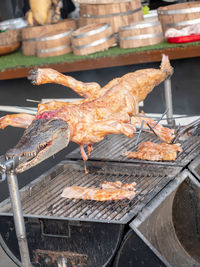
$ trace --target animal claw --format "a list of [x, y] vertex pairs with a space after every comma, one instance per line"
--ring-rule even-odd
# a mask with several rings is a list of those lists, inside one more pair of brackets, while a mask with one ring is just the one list
[[38, 70], [37, 68], [33, 68], [35, 69], [31, 69], [29, 72], [29, 76], [27, 77], [29, 81], [30, 80], [32, 81], [30, 82], [34, 85], [36, 85], [37, 84]]

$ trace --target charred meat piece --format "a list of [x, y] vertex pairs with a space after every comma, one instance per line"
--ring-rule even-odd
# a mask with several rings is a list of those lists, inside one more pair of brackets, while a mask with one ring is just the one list
[[72, 199], [95, 200], [98, 201], [106, 201], [113, 200], [128, 199], [130, 200], [134, 198], [136, 194], [135, 189], [136, 184], [135, 183], [129, 184], [124, 184], [124, 185], [119, 181], [116, 182], [105, 182], [101, 184], [102, 188], [88, 188], [79, 186], [75, 186], [67, 187], [63, 190], [61, 197], [64, 197]]
[[144, 160], [159, 161], [175, 161], [177, 157], [178, 152], [182, 152], [183, 150], [180, 145], [179, 143], [175, 144], [169, 144], [163, 143], [157, 144], [149, 141], [141, 143], [138, 147], [138, 149], [136, 152], [132, 152], [128, 151], [123, 154], [123, 156], [127, 156], [129, 158], [136, 158]]

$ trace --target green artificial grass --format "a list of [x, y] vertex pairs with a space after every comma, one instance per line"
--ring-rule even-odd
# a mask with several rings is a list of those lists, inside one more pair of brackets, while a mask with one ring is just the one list
[[39, 66], [46, 65], [56, 63], [73, 62], [81, 60], [90, 59], [94, 59], [102, 57], [109, 57], [107, 56], [114, 57], [120, 55], [128, 54], [133, 53], [152, 50], [166, 49], [168, 48], [183, 47], [200, 45], [200, 42], [196, 42], [181, 44], [171, 44], [165, 41], [163, 42], [155, 45], [137, 48], [123, 49], [122, 49], [118, 46], [110, 48], [109, 49], [105, 51], [83, 56], [77, 56], [71, 53], [59, 56], [44, 58], [39, 58], [35, 56], [27, 56], [23, 55], [21, 51], [18, 51], [14, 53], [8, 55], [2, 56], [0, 56], [0, 71], [3, 71], [7, 69], [36, 66], [41, 65]]

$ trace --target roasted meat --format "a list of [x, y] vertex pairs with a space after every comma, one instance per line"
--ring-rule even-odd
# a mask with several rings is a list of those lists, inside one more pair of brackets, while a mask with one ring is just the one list
[[[103, 140], [106, 135], [111, 134], [123, 134], [128, 137], [133, 137], [137, 123], [135, 119], [139, 111], [139, 102], [145, 99], [148, 94], [153, 90], [153, 88], [171, 75], [173, 71], [167, 56], [163, 55], [162, 61], [160, 69], [145, 69], [126, 74], [120, 78], [115, 78], [102, 88], [98, 84], [93, 82], [89, 83], [85, 83], [76, 80], [70, 76], [66, 76], [52, 69], [38, 69], [31, 72], [30, 78], [34, 84], [55, 83], [61, 84], [71, 88], [85, 99], [72, 103], [53, 101], [43, 104], [38, 104], [38, 111], [35, 117], [33, 116], [30, 117], [24, 116], [24, 122], [22, 114], [8, 115], [0, 119], [0, 128], [2, 129], [9, 125], [16, 126], [15, 123], [20, 116], [21, 126], [26, 128], [30, 125], [26, 132], [26, 140], [29, 134], [29, 144], [37, 133], [39, 139], [41, 129], [43, 123], [46, 130], [47, 122], [49, 120], [56, 124], [56, 120], [63, 120], [67, 125], [68, 139], [80, 145], [82, 158], [86, 161], [88, 157], [84, 150], [83, 145], [89, 145], [89, 154], [92, 150], [92, 144]], [[46, 131], [48, 138], [47, 142], [42, 142], [49, 145], [46, 150], [51, 149], [51, 144], [50, 139], [52, 138], [55, 144], [56, 128], [53, 132], [48, 127], [49, 135]], [[23, 147], [17, 146], [18, 156], [26, 154], [25, 143]], [[173, 131], [166, 129], [167, 138], [161, 138], [170, 141], [173, 137]], [[35, 144], [35, 148], [31, 153], [37, 155], [38, 148], [41, 144]], [[41, 121], [40, 126], [40, 131], [36, 129], [34, 121]], [[9, 157], [16, 154], [16, 148], [9, 150]], [[159, 132], [159, 125], [154, 129]], [[30, 145], [26, 149], [30, 152]], [[34, 164], [38, 163], [36, 158]], [[63, 131], [67, 128], [64, 126]], [[162, 133], [164, 128], [162, 126]]]
[[113, 189], [117, 188], [127, 190], [133, 190], [134, 192], [136, 184], [135, 182], [131, 183], [122, 184], [122, 182], [121, 181], [111, 182], [105, 181], [100, 185], [102, 188], [103, 189], [110, 189], [108, 188], [112, 189], [113, 187]]
[[163, 143], [157, 144], [149, 141], [141, 143], [138, 147], [138, 149], [136, 152], [132, 152], [128, 151], [123, 154], [123, 156], [127, 156], [129, 158], [136, 158], [144, 160], [159, 161], [175, 161], [177, 157], [178, 152], [182, 152], [183, 150], [180, 145], [181, 144], [169, 144]]
[[78, 186], [73, 186], [64, 188], [61, 197], [64, 197], [72, 199], [95, 200], [98, 201], [106, 201], [113, 200], [128, 199], [130, 200], [134, 198], [136, 194], [135, 189], [136, 184], [135, 183], [129, 184], [124, 184], [124, 185], [119, 181], [115, 182], [105, 182], [101, 184], [101, 188], [89, 188]]
[[58, 22], [60, 20], [61, 16], [60, 12], [60, 8], [62, 5], [62, 1], [60, 0], [39, 0], [41, 1], [35, 0], [29, 0], [30, 8], [30, 10], [26, 13], [26, 17], [27, 21], [30, 26], [39, 25], [45, 25]]

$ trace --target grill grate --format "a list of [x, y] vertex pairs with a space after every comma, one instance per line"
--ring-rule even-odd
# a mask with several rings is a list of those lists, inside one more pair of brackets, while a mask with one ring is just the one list
[[[45, 177], [45, 174], [38, 178], [34, 185], [29, 185], [23, 190], [21, 195], [22, 201], [23, 215], [28, 216], [33, 215], [39, 217], [66, 219], [68, 218], [82, 220], [122, 223], [126, 223], [132, 219], [143, 206], [147, 203], [172, 179], [180, 172], [181, 168], [175, 167], [169, 167], [164, 169], [158, 166], [146, 165], [142, 166], [124, 163], [123, 164], [115, 163], [92, 162], [88, 162], [88, 166], [89, 174], [85, 174], [82, 162], [76, 161], [65, 161], [56, 166], [61, 171], [55, 171], [55, 166]], [[107, 201], [103, 202], [88, 200], [72, 200], [64, 198], [60, 196], [65, 186], [70, 186], [75, 185], [89, 187], [98, 187], [104, 180], [109, 181], [116, 181], [118, 180], [124, 183], [130, 183], [134, 181], [137, 183], [136, 190], [138, 193], [136, 197], [130, 201], [131, 200]], [[30, 193], [30, 186], [31, 186], [31, 196]]]
[[[133, 138], [129, 139], [123, 135], [111, 135], [106, 137], [103, 141], [94, 145], [94, 149], [89, 157], [90, 160], [98, 160], [107, 161], [124, 162], [141, 163], [172, 166], [180, 166], [184, 167], [193, 159], [199, 154], [200, 148], [200, 136], [192, 136], [188, 138], [188, 139], [184, 141], [180, 141], [181, 145], [183, 149], [183, 152], [178, 154], [176, 161], [164, 161], [166, 162], [158, 161], [160, 162], [153, 161], [149, 161], [137, 159], [130, 159], [121, 155], [127, 151], [136, 151], [137, 147], [135, 144], [137, 138], [136, 134]], [[142, 133], [140, 139], [139, 144], [143, 142], [150, 141], [157, 143], [161, 142], [156, 136], [149, 133]], [[69, 159], [81, 159], [80, 151], [79, 147], [66, 156]]]

